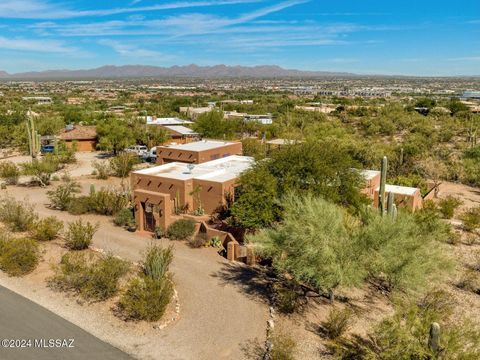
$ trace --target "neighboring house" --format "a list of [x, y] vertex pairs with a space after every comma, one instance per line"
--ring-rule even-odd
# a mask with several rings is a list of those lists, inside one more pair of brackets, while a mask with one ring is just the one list
[[37, 105], [51, 104], [53, 102], [51, 97], [39, 96], [32, 96], [28, 97], [22, 97], [22, 100], [30, 102], [36, 102]]
[[229, 200], [234, 200], [236, 183], [240, 174], [252, 166], [254, 162], [253, 158], [233, 155], [197, 165], [175, 162], [158, 166], [151, 168], [132, 172], [130, 177], [137, 224], [140, 231], [153, 232], [158, 225], [165, 230], [175, 219], [175, 214], [182, 212], [193, 212], [201, 208], [204, 214], [212, 214], [220, 207], [226, 204]]
[[77, 151], [93, 151], [96, 149], [97, 139], [97, 134], [96, 127], [94, 126], [67, 125], [61, 132], [58, 138], [63, 141], [70, 147], [75, 143], [77, 147]]
[[163, 164], [173, 162], [181, 162], [198, 164], [232, 155], [242, 155], [242, 144], [239, 142], [229, 142], [214, 140], [204, 140], [183, 144], [173, 144], [157, 147], [157, 164]]
[[187, 127], [179, 125], [166, 125], [164, 126], [163, 126], [168, 132], [173, 140], [177, 142], [187, 143], [192, 141], [193, 139], [197, 139], [199, 138], [199, 134], [195, 132], [191, 129]]
[[272, 116], [271, 114], [266, 114], [264, 115], [247, 115], [244, 117], [244, 121], [247, 122], [256, 122], [263, 125], [269, 125], [273, 123]]
[[313, 112], [319, 112], [327, 114], [334, 112], [336, 109], [336, 107], [334, 106], [304, 106], [296, 105], [295, 108], [295, 110], [299, 110]]
[[182, 125], [193, 124], [193, 122], [188, 120], [184, 120], [179, 118], [173, 117], [158, 118], [154, 116], [147, 116], [146, 119], [146, 124], [149, 125], [161, 125], [159, 126]]
[[[393, 193], [394, 197], [394, 203], [400, 207], [406, 207], [414, 211], [423, 207], [423, 199], [419, 188], [385, 184], [385, 196], [386, 198], [389, 192]], [[361, 173], [365, 180], [365, 184], [361, 192], [371, 199], [373, 200], [373, 205], [378, 208], [379, 204], [379, 192], [381, 176], [381, 172], [374, 170], [363, 170]]]
[[178, 112], [186, 114], [189, 118], [195, 120], [199, 115], [210, 112], [216, 108], [210, 106], [206, 107], [180, 107]]

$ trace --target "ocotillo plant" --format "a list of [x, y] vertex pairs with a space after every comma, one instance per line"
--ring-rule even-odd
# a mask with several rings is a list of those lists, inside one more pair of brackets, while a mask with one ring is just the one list
[[382, 217], [385, 213], [385, 188], [388, 164], [388, 161], [386, 156], [384, 156], [382, 160], [381, 169], [380, 189], [379, 190], [379, 208], [382, 215]]

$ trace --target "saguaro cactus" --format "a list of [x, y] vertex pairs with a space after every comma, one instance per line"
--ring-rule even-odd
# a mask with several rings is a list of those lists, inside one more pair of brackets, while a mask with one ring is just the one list
[[40, 136], [35, 129], [35, 126], [34, 121], [32, 116], [28, 112], [27, 117], [26, 127], [27, 129], [27, 135], [29, 147], [30, 156], [32, 156], [32, 158], [36, 158], [40, 150]]
[[386, 180], [388, 165], [388, 161], [386, 156], [384, 156], [382, 160], [381, 169], [380, 189], [379, 190], [379, 208], [382, 215], [383, 216], [385, 212], [385, 194]]
[[441, 348], [440, 347], [440, 335], [441, 331], [439, 323], [433, 322], [431, 325], [429, 333], [428, 345], [431, 351], [432, 351], [436, 354], [440, 352]]
[[387, 213], [391, 218], [395, 220], [397, 216], [397, 210], [396, 206], [394, 202], [394, 195], [392, 192], [388, 192], [387, 199]]

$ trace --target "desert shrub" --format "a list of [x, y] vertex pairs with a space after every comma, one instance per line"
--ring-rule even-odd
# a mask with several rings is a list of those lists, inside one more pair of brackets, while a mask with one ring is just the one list
[[468, 209], [460, 216], [460, 218], [463, 222], [464, 229], [467, 231], [472, 232], [479, 228], [480, 226], [480, 206], [477, 207]]
[[55, 274], [51, 280], [51, 284], [62, 290], [76, 291], [85, 298], [102, 301], [112, 297], [119, 291], [119, 279], [127, 273], [129, 266], [127, 262], [119, 259], [111, 255], [104, 256], [96, 260], [89, 259], [82, 253], [68, 253], [63, 256], [59, 266], [57, 268]]
[[199, 248], [207, 246], [209, 246], [209, 240], [207, 240], [207, 237], [205, 233], [199, 233], [194, 237], [190, 237], [188, 240], [189, 245], [193, 248]]
[[457, 198], [452, 196], [449, 196], [444, 199], [441, 199], [438, 203], [438, 208], [443, 218], [447, 219], [451, 219], [454, 215], [454, 211], [462, 204], [461, 200]]
[[136, 320], [157, 321], [162, 317], [174, 293], [172, 277], [168, 270], [173, 258], [173, 247], [163, 248], [159, 246], [151, 246], [145, 254], [143, 264], [142, 262], [143, 272], [140, 277], [134, 278], [130, 283], [126, 291], [121, 298], [118, 304], [119, 310], [126, 319]]
[[146, 276], [134, 278], [129, 284], [127, 289], [119, 301], [118, 306], [122, 314], [126, 319], [135, 320], [157, 321], [162, 317], [170, 301], [173, 294], [173, 284], [169, 279], [165, 279], [158, 281]]
[[94, 161], [92, 165], [96, 172], [96, 178], [104, 180], [108, 179], [111, 171], [110, 165], [108, 162], [104, 162]]
[[[448, 299], [448, 294], [437, 292], [426, 296], [420, 302], [404, 301], [397, 305], [395, 314], [382, 320], [365, 339], [356, 338], [352, 341], [347, 341], [341, 346], [337, 348], [337, 358], [346, 359], [385, 360], [410, 359], [476, 359], [480, 358], [480, 329], [478, 325], [462, 319], [452, 317], [451, 305]], [[429, 330], [433, 322], [437, 322], [441, 329], [440, 342], [441, 352], [437, 353], [428, 347]]]
[[205, 245], [205, 246], [210, 247], [219, 248], [223, 247], [223, 246], [222, 242], [219, 236], [214, 236], [208, 240]]
[[83, 222], [81, 218], [78, 220], [68, 224], [68, 229], [65, 234], [65, 245], [72, 250], [82, 250], [87, 248], [90, 246], [94, 233], [98, 230], [98, 225], [93, 225], [89, 222]]
[[195, 221], [188, 219], [179, 219], [173, 223], [168, 227], [167, 234], [168, 238], [175, 240], [184, 240], [190, 238], [194, 234], [195, 230]]
[[132, 210], [127, 208], [124, 208], [119, 211], [115, 214], [114, 221], [115, 225], [120, 226], [127, 226], [135, 222], [135, 221]]
[[425, 229], [414, 216], [401, 212], [395, 220], [388, 217], [374, 216], [361, 230], [358, 234], [362, 249], [366, 252], [365, 265], [370, 282], [382, 291], [391, 292], [397, 290], [402, 291], [414, 291], [423, 289], [433, 281], [441, 280], [452, 267], [451, 259], [446, 255], [439, 241], [439, 233], [443, 229]]
[[75, 201], [71, 201], [68, 206], [67, 211], [72, 214], [75, 215], [80, 215], [85, 214], [89, 212], [91, 207], [90, 204], [90, 197], [88, 196], [80, 196], [75, 198]]
[[134, 165], [135, 165], [140, 161], [136, 155], [128, 153], [121, 153], [110, 160], [109, 164], [112, 171], [115, 176], [123, 178], [127, 177], [132, 170]]
[[448, 242], [450, 239], [452, 228], [450, 224], [446, 222], [441, 219], [439, 210], [436, 204], [433, 201], [429, 200], [424, 202], [424, 205], [422, 209], [415, 211], [413, 218], [417, 226], [419, 233], [423, 236], [428, 236], [431, 234], [435, 234], [435, 240], [442, 242]]
[[39, 261], [40, 256], [37, 242], [31, 239], [23, 238], [14, 239], [14, 238], [3, 237], [0, 240], [0, 269], [2, 270], [11, 276], [21, 276], [29, 273], [35, 269]]
[[363, 250], [356, 245], [360, 243], [357, 238], [350, 236], [353, 221], [350, 215], [340, 207], [323, 199], [314, 197], [310, 195], [298, 196], [292, 193], [285, 196], [282, 205], [284, 209], [283, 222], [273, 228], [264, 229], [246, 238], [253, 243], [258, 254], [272, 259], [273, 267], [280, 273], [288, 273], [296, 281], [307, 285], [320, 292], [328, 291], [332, 294], [338, 286], [347, 287], [363, 283], [365, 275], [362, 265]]
[[295, 360], [294, 353], [296, 347], [296, 343], [294, 339], [283, 333], [277, 332], [272, 335], [272, 348], [269, 359], [274, 360]]
[[467, 269], [461, 276], [459, 280], [456, 284], [457, 287], [464, 290], [469, 291], [480, 294], [480, 274], [474, 269]]
[[163, 238], [166, 234], [165, 230], [164, 228], [160, 226], [156, 226], [154, 233], [154, 237], [157, 239], [159, 239]]
[[89, 196], [89, 212], [91, 212], [103, 215], [112, 215], [127, 207], [130, 201], [130, 195], [128, 192], [121, 190], [103, 188], [97, 191], [92, 191]]
[[54, 208], [62, 211], [67, 209], [75, 198], [75, 194], [80, 192], [80, 184], [77, 182], [66, 179], [68, 180], [57, 186], [55, 189], [47, 191], [47, 195], [50, 201], [51, 206]]
[[36, 220], [38, 216], [37, 215], [34, 210], [34, 206], [25, 200], [21, 201], [9, 196], [5, 196], [0, 199], [0, 221], [4, 222], [11, 231], [19, 232], [23, 232], [28, 230]]
[[59, 141], [56, 145], [56, 150], [55, 157], [57, 161], [61, 164], [66, 164], [75, 163], [76, 159], [75, 154], [78, 148], [77, 142], [73, 142], [72, 146], [68, 147], [64, 141]]
[[476, 243], [478, 239], [478, 235], [476, 234], [467, 234], [464, 239], [464, 243], [467, 245], [472, 246]]
[[59, 220], [56, 217], [52, 216], [51, 217], [47, 217], [39, 220], [35, 222], [32, 226], [30, 230], [30, 234], [35, 240], [42, 241], [48, 241], [53, 240], [58, 237], [59, 233], [63, 228], [63, 222]]
[[321, 325], [321, 331], [324, 335], [326, 337], [331, 340], [335, 340], [339, 338], [344, 335], [349, 328], [351, 323], [352, 312], [348, 309], [341, 310], [337, 309], [332, 309], [329, 313], [327, 318]]
[[7, 184], [12, 185], [17, 185], [20, 174], [20, 169], [13, 162], [7, 161], [5, 162], [0, 163], [0, 178], [4, 180]]
[[173, 259], [173, 247], [163, 248], [159, 246], [152, 246], [146, 251], [145, 258], [142, 264], [145, 276], [147, 276], [155, 280], [161, 280], [168, 276], [168, 270], [171, 263]]
[[46, 186], [50, 184], [52, 174], [56, 172], [60, 168], [58, 160], [54, 156], [48, 155], [41, 160], [35, 159], [28, 163], [22, 164], [24, 174], [33, 176], [34, 180], [42, 186]]
[[274, 286], [275, 298], [275, 303], [279, 311], [283, 313], [288, 314], [293, 313], [301, 309], [302, 305], [302, 294], [297, 283], [293, 281], [285, 281]]

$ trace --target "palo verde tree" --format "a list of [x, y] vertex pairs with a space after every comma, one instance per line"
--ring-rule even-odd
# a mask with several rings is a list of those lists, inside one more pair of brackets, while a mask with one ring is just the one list
[[298, 282], [306, 284], [319, 291], [328, 291], [332, 300], [334, 292], [338, 287], [353, 286], [361, 284], [365, 276], [362, 266], [362, 253], [350, 234], [355, 225], [353, 218], [342, 208], [323, 199], [310, 195], [300, 196], [291, 192], [283, 200], [281, 204], [284, 209], [283, 221], [274, 228], [268, 228], [248, 237], [248, 240], [256, 245], [256, 250], [262, 255], [272, 259], [274, 268], [280, 273], [287, 273]]
[[241, 185], [238, 189], [238, 197], [230, 210], [238, 223], [242, 226], [248, 229], [254, 229], [268, 226], [272, 224], [278, 216], [278, 206], [276, 202], [277, 185], [275, 177], [270, 173], [264, 164], [259, 164], [252, 169], [245, 172], [241, 175], [240, 181]]
[[234, 120], [230, 120], [224, 119], [223, 112], [214, 110], [200, 115], [193, 125], [193, 129], [201, 135], [202, 137], [220, 139], [231, 139], [235, 136], [236, 128], [236, 123]]
[[111, 151], [115, 155], [126, 147], [132, 144], [134, 140], [132, 131], [126, 122], [115, 118], [105, 120], [97, 125], [97, 132], [99, 139], [98, 147], [102, 150]]

